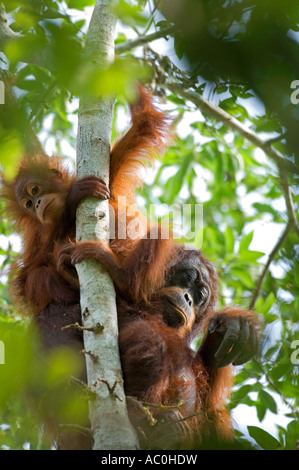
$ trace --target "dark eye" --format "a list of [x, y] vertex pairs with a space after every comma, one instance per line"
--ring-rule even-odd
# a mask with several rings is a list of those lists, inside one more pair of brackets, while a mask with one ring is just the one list
[[195, 297], [195, 303], [202, 303], [206, 302], [209, 297], [209, 290], [206, 286], [202, 285], [196, 290]]
[[39, 187], [37, 186], [33, 186], [31, 190], [32, 195], [34, 196], [38, 193], [39, 189]]
[[170, 270], [170, 271], [167, 277], [166, 284], [167, 285], [177, 285], [183, 287], [188, 287], [195, 284], [199, 283], [200, 279], [199, 271], [197, 269], [193, 268], [177, 269], [175, 267]]
[[59, 169], [53, 168], [52, 167], [51, 172], [55, 174], [55, 176], [59, 177], [57, 178], [62, 178], [62, 175], [61, 171], [57, 170]]
[[30, 209], [32, 206], [32, 201], [31, 200], [27, 200], [25, 204], [26, 209]]
[[199, 273], [197, 269], [188, 269], [183, 272], [183, 277], [190, 282], [195, 283], [199, 281]]

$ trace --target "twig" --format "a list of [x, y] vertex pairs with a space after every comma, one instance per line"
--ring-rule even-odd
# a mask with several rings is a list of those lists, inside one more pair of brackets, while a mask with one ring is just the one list
[[183, 418], [183, 417], [179, 419], [175, 420], [173, 420], [173, 423], [177, 423], [181, 422], [186, 421], [200, 415], [204, 414], [204, 412], [202, 411], [198, 411], [200, 412], [197, 412], [191, 415], [189, 415]]
[[133, 397], [127, 396], [127, 402], [130, 402], [142, 412], [146, 417], [148, 421], [150, 426], [154, 426], [157, 422], [157, 421], [153, 416], [153, 415], [147, 406], [144, 406], [140, 401]]
[[152, 413], [149, 408], [160, 409], [161, 411], [165, 411], [179, 408], [184, 404], [184, 400], [180, 400], [177, 404], [173, 405], [167, 405], [151, 403], [139, 400], [134, 397], [130, 396], [127, 396], [127, 401], [130, 402], [143, 412], [146, 416], [148, 420], [150, 425], [152, 426], [157, 423], [157, 419], [154, 418]]
[[126, 41], [122, 43], [115, 46], [115, 52], [118, 54], [132, 50], [132, 49], [145, 44], [161, 38], [171, 34], [177, 31], [177, 27], [173, 26], [168, 27], [160, 30], [150, 34], [143, 36], [141, 36], [133, 40]]
[[[168, 405], [149, 403], [142, 401], [140, 401], [133, 397], [129, 396], [127, 396], [127, 400], [128, 400], [141, 409], [140, 406], [141, 405], [143, 411], [148, 409], [149, 408], [157, 408], [163, 411], [164, 411], [181, 408], [180, 407], [184, 404], [184, 400], [180, 400], [176, 405]], [[184, 421], [192, 418], [201, 414], [203, 414], [203, 411], [199, 411], [191, 415], [175, 420], [171, 421], [174, 423]], [[157, 420], [154, 421], [157, 422]]]
[[119, 401], [123, 401], [122, 400], [115, 392], [115, 389], [117, 385], [118, 384], [122, 384], [124, 380], [120, 379], [115, 380], [114, 384], [111, 386], [107, 379], [103, 378], [98, 378], [95, 383], [90, 386], [96, 387], [99, 383], [104, 383], [107, 387], [109, 391], [109, 393], [119, 400]]
[[285, 138], [287, 133], [282, 133], [284, 134], [279, 134], [279, 135], [273, 138], [271, 138], [266, 141], [268, 145], [273, 145], [271, 144], [276, 143], [281, 141]]
[[98, 356], [91, 351], [89, 350], [83, 349], [80, 351], [82, 354], [89, 355], [92, 359], [92, 360], [96, 361], [98, 360]]
[[296, 217], [294, 209], [291, 191], [287, 176], [284, 171], [280, 168], [280, 179], [283, 191], [287, 209], [288, 219], [290, 224], [297, 234], [299, 237], [299, 226]]
[[249, 307], [251, 309], [253, 308], [258, 297], [265, 277], [267, 273], [271, 263], [284, 242], [286, 238], [292, 227], [291, 223], [289, 221], [282, 234], [274, 247], [271, 252], [260, 276], [257, 282], [256, 287], [253, 293], [251, 301]]
[[[159, 409], [163, 411], [180, 408], [184, 403], [184, 400], [180, 400], [177, 404], [173, 405], [167, 405], [150, 403], [142, 401], [139, 403], [142, 403], [143, 406], [147, 406], [147, 407]], [[130, 398], [132, 398], [131, 396]]]
[[103, 331], [104, 327], [99, 323], [97, 323], [94, 327], [90, 327], [82, 326], [77, 322], [76, 323], [67, 325], [61, 328], [62, 331], [72, 328], [74, 328], [80, 331], [90, 331], [96, 333]]

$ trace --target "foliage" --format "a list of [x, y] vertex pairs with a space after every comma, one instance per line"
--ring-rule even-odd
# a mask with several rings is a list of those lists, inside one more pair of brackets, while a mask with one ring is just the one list
[[[215, 263], [221, 280], [219, 306], [230, 303], [254, 306], [263, 318], [264, 328], [260, 357], [237, 369], [234, 391], [229, 406], [235, 414], [241, 409], [256, 411], [255, 426], [240, 422], [236, 440], [243, 448], [294, 449], [298, 441], [299, 365], [298, 343], [299, 337], [299, 231], [296, 219], [299, 201], [296, 172], [289, 174], [255, 144], [215, 117], [198, 111], [192, 102], [166, 89], [165, 78], [175, 80], [182, 88], [192, 89], [232, 116], [265, 141], [272, 139], [272, 147], [292, 162], [293, 125], [298, 121], [298, 106], [291, 105], [287, 93], [291, 79], [298, 79], [298, 42], [286, 39], [299, 28], [298, 11], [293, 2], [284, 3], [252, 0], [220, 2], [192, 0], [192, 8], [186, 9], [183, 19], [196, 25], [187, 36], [183, 21], [179, 23], [174, 42], [147, 43], [145, 47], [133, 48], [127, 41], [150, 33], [168, 28], [174, 18], [157, 2], [156, 8], [150, 0], [122, 0], [116, 8], [120, 23], [115, 45], [123, 48], [109, 70], [90, 71], [80, 59], [88, 20], [94, 1], [87, 0], [25, 0], [17, 2], [5, 1], [10, 28], [23, 37], [5, 42], [0, 71], [7, 93], [5, 106], [0, 105], [0, 149], [1, 163], [8, 177], [12, 175], [22, 152], [31, 147], [26, 138], [32, 133], [37, 134], [47, 152], [62, 153], [72, 160], [75, 144], [74, 117], [77, 113], [80, 90], [87, 89], [92, 93], [117, 94], [113, 137], [127, 126], [126, 100], [133, 97], [133, 81], [142, 80], [162, 98], [162, 104], [174, 117], [175, 136], [162, 162], [158, 162], [140, 193], [139, 203], [149, 212], [152, 204], [158, 204], [156, 218], [167, 219], [174, 204], [180, 209], [186, 204], [191, 204], [191, 223], [183, 213], [183, 239], [199, 248]], [[0, 339], [5, 343], [6, 365], [0, 364], [1, 389], [0, 394], [0, 445], [4, 448], [43, 448], [48, 446], [47, 440], [41, 436], [37, 416], [25, 403], [40, 397], [48, 388], [51, 375], [59, 382], [71, 366], [67, 353], [65, 365], [61, 370], [61, 356], [49, 358], [46, 367], [40, 365], [28, 340], [28, 323], [12, 305], [7, 289], [7, 270], [15, 255], [13, 229], [2, 217], [0, 244], [1, 275], [0, 280]], [[197, 227], [194, 236], [195, 208], [199, 203], [203, 208], [203, 227]], [[270, 38], [282, 39], [281, 48], [275, 50]], [[270, 73], [270, 67], [273, 87], [265, 89]], [[261, 30], [264, 16], [268, 18], [266, 29]], [[279, 60], [282, 48], [286, 63]], [[269, 417], [276, 425], [268, 428]], [[205, 44], [194, 49], [190, 44]], [[157, 7], [166, 13], [163, 18]], [[270, 264], [263, 273], [267, 259]], [[281, 244], [277, 243], [285, 231]]]
[[[176, 35], [175, 48], [179, 56], [186, 55], [193, 75], [199, 75], [215, 83], [219, 92], [229, 89], [235, 91], [239, 97], [248, 97], [249, 88], [253, 90], [272, 114], [279, 115], [279, 122], [267, 122], [268, 130], [281, 132], [282, 125], [284, 126], [286, 141], [291, 152], [295, 153], [295, 157], [299, 162], [299, 156], [296, 135], [298, 116], [289, 99], [291, 82], [298, 77], [299, 71], [298, 48], [298, 30], [299, 12], [298, 5], [289, 0], [282, 3], [278, 0], [243, 0], [239, 1], [229, 0], [166, 0], [156, 3], [168, 20], [174, 21], [184, 33]], [[204, 43], [204, 47], [197, 46]]]

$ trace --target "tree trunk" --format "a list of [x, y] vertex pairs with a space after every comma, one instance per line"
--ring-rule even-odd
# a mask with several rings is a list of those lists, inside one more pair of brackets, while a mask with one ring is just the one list
[[[95, 399], [90, 402], [90, 414], [91, 426], [94, 436], [94, 449], [137, 449], [138, 443], [135, 432], [128, 418], [122, 380], [122, 376], [118, 346], [118, 328], [114, 286], [109, 276], [102, 266], [93, 260], [87, 260], [77, 265], [81, 289], [80, 293], [81, 297], [82, 321], [84, 326], [93, 328], [93, 331], [84, 331], [84, 348], [92, 354], [86, 354], [88, 384], [95, 393]], [[77, 170], [78, 178], [93, 174], [103, 177], [108, 184], [109, 176], [110, 144], [113, 110], [113, 102], [85, 95], [80, 98], [77, 150]], [[86, 40], [85, 55], [91, 66], [110, 64], [114, 58], [114, 38], [116, 19], [109, 9], [110, 0], [97, 0], [91, 20]], [[77, 240], [93, 240], [97, 238], [109, 243], [109, 214], [107, 201], [88, 199], [81, 204], [77, 212]]]

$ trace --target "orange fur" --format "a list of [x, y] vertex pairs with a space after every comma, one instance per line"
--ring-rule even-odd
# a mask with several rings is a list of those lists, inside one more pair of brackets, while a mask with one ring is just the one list
[[138, 101], [131, 106], [132, 126], [129, 130], [114, 146], [111, 153], [110, 187], [112, 199], [116, 199], [118, 195], [122, 195], [126, 196], [128, 205], [134, 203], [135, 199], [135, 189], [141, 185], [142, 181], [141, 169], [146, 167], [147, 163], [154, 163], [155, 156], [163, 154], [165, 142], [169, 137], [169, 118], [163, 113], [154, 107], [152, 98], [146, 90], [139, 86], [138, 90], [139, 94]]

